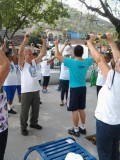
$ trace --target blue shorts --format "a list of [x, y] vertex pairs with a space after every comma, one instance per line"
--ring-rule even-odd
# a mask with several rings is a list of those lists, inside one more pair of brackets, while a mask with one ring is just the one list
[[21, 96], [21, 85], [17, 85], [16, 88], [18, 95], [19, 96]]
[[16, 86], [3, 86], [3, 90], [6, 92], [7, 100], [8, 101], [12, 101], [14, 97], [16, 89]]
[[67, 108], [68, 111], [72, 111], [81, 110], [85, 109], [86, 105], [86, 86], [84, 87], [70, 88], [70, 94], [68, 100], [69, 100]]

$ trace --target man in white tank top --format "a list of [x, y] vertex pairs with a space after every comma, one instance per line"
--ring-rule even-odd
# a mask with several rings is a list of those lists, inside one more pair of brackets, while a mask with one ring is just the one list
[[38, 80], [36, 68], [36, 65], [39, 63], [46, 52], [46, 39], [44, 38], [42, 38], [43, 43], [41, 52], [40, 52], [39, 56], [35, 59], [33, 59], [33, 54], [31, 49], [29, 48], [25, 49], [25, 45], [26, 45], [29, 39], [29, 34], [26, 34], [23, 41], [21, 45], [18, 53], [19, 55], [19, 59], [18, 63], [21, 69], [21, 107], [20, 121], [21, 127], [21, 134], [25, 136], [28, 135], [27, 126], [28, 126], [27, 122], [28, 120], [29, 110], [31, 105], [30, 123], [30, 127], [32, 128], [39, 129], [43, 129], [41, 128], [43, 127], [38, 124], [39, 110], [39, 105], [40, 99], [39, 94], [40, 86]]
[[16, 114], [17, 112], [13, 110], [13, 101], [16, 89], [17, 81], [16, 70], [15, 66], [17, 51], [13, 43], [14, 42], [11, 42], [12, 50], [12, 54], [10, 48], [7, 49], [6, 45], [6, 41], [5, 40], [2, 48], [3, 51], [5, 51], [5, 55], [6, 55], [10, 62], [10, 68], [9, 73], [5, 80], [3, 85], [3, 89], [6, 93], [8, 106], [8, 113], [12, 114]]

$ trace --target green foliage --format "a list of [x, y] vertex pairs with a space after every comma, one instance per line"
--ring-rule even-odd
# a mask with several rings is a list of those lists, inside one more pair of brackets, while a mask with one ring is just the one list
[[38, 45], [36, 44], [42, 44], [41, 35], [39, 34], [31, 34], [29, 40], [28, 45], [31, 45], [32, 42], [34, 44], [32, 45], [38, 48]]
[[0, 0], [0, 18], [1, 26], [6, 28], [7, 31], [11, 31], [13, 32], [12, 37], [16, 31], [24, 28], [33, 26], [33, 24], [35, 24], [41, 21], [43, 21], [49, 24], [54, 23], [54, 21], [60, 17], [63, 17], [68, 16], [67, 9], [64, 8], [62, 4], [62, 3], [56, 1], [58, 0], [20, 0]]
[[51, 0], [51, 3], [47, 4], [47, 10], [43, 12], [43, 16], [45, 21], [49, 24], [56, 24], [54, 22], [54, 18], [56, 20], [60, 18], [61, 17], [69, 17], [68, 12], [67, 14], [67, 9], [64, 8], [62, 3], [60, 2], [55, 1], [57, 0]]

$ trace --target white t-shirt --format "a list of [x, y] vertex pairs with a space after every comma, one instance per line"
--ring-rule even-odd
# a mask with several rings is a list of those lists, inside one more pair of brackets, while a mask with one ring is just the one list
[[30, 63], [25, 62], [24, 65], [24, 66], [21, 72], [21, 93], [32, 92], [38, 91], [40, 90], [40, 86], [38, 80], [36, 67], [36, 63], [35, 60], [32, 60], [32, 65], [28, 64]]
[[98, 98], [97, 107], [95, 111], [95, 117], [99, 120], [103, 122], [111, 125], [115, 125], [120, 124], [120, 73], [116, 72], [115, 73], [113, 84], [111, 87], [112, 82], [112, 78], [113, 78], [114, 71], [111, 69], [109, 72], [105, 83], [99, 92]]
[[60, 75], [59, 79], [64, 80], [69, 80], [69, 68], [63, 65], [65, 64], [63, 63], [62, 62], [61, 67]]
[[105, 80], [100, 69], [99, 68], [98, 66], [98, 74], [96, 82], [97, 87], [98, 86], [103, 86], [105, 82]]
[[47, 60], [43, 60], [41, 64], [41, 70], [42, 76], [50, 76], [50, 64], [47, 64]]
[[38, 80], [41, 80], [41, 75], [42, 77], [41, 72], [41, 62], [36, 65], [37, 72]]
[[8, 75], [3, 85], [4, 86], [8, 86], [17, 85], [17, 81], [16, 70], [15, 66], [13, 62], [11, 62], [10, 65], [10, 70]]
[[15, 65], [16, 69], [16, 75], [17, 81], [17, 85], [21, 85], [21, 71], [18, 65]]
[[5, 92], [3, 91], [4, 92], [0, 93], [0, 133], [4, 131], [8, 128], [8, 114], [7, 101]]
[[[99, 68], [98, 66], [98, 74], [96, 82], [97, 87], [98, 86], [103, 86], [105, 82], [105, 80], [100, 69]], [[111, 62], [107, 64], [112, 68], [111, 63]]]

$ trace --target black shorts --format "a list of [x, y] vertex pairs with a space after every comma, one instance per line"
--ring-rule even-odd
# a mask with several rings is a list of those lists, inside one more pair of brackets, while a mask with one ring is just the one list
[[84, 87], [70, 88], [70, 94], [68, 100], [67, 110], [70, 111], [82, 110], [85, 109], [86, 105], [86, 86]]

